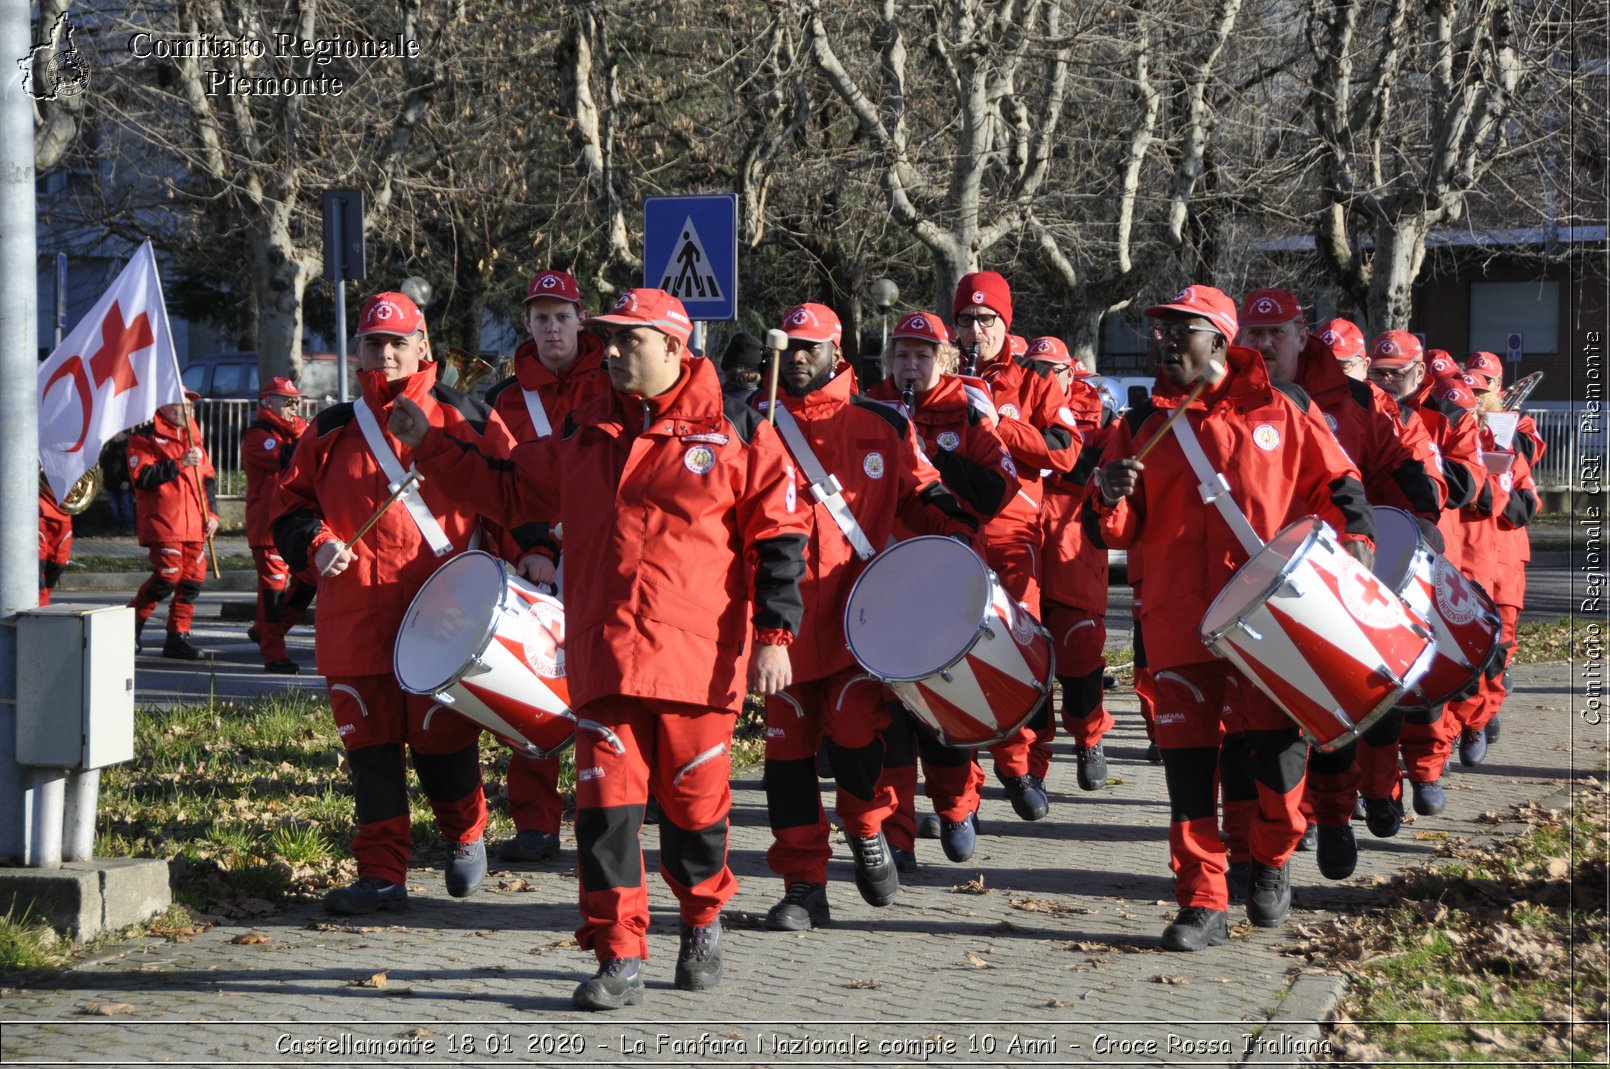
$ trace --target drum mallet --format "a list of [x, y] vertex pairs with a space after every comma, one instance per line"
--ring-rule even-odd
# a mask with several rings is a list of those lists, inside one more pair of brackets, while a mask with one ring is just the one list
[[1147, 440], [1133, 459], [1138, 462], [1143, 460], [1167, 434], [1173, 425], [1209, 385], [1205, 377], [1197, 380], [1185, 398], [1173, 411], [1159, 430]]
[[771, 354], [771, 360], [768, 405], [768, 421], [775, 423], [775, 413], [780, 367], [781, 354], [787, 350], [789, 342], [788, 335], [783, 331], [775, 328], [767, 331], [765, 343]]
[[360, 527], [345, 544], [349, 546], [355, 545], [378, 521], [388, 508], [418, 483], [423, 482], [423, 476], [415, 469], [410, 469], [404, 480], [396, 486], [392, 493]]

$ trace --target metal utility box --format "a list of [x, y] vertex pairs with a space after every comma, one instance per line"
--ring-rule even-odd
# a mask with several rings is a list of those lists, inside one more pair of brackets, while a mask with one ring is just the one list
[[87, 608], [65, 605], [23, 611], [17, 615], [18, 643], [17, 762], [24, 765], [75, 770], [90, 770], [132, 760], [134, 731], [134, 610], [127, 606]]

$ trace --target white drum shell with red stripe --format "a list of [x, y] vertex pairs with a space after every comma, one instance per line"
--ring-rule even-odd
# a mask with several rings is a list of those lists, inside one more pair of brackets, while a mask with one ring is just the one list
[[1430, 666], [1400, 704], [1410, 708], [1428, 708], [1466, 694], [1501, 649], [1502, 619], [1487, 593], [1427, 544], [1414, 517], [1404, 510], [1376, 506], [1377, 541], [1374, 572], [1432, 626], [1434, 655]]
[[861, 666], [888, 686], [922, 724], [947, 746], [986, 747], [1010, 737], [1029, 720], [1047, 694], [1054, 672], [1054, 656], [1048, 633], [1022, 605], [1013, 601], [976, 552], [956, 540], [938, 536], [921, 536], [894, 544], [872, 560], [857, 581], [847, 601], [844, 626], [847, 644]]
[[554, 757], [573, 742], [576, 723], [570, 707], [564, 664], [564, 616], [562, 604], [512, 572], [506, 563], [482, 551], [469, 551], [449, 560], [428, 579], [412, 600], [394, 646], [394, 672], [404, 691], [433, 696], [439, 703], [481, 724], [521, 755], [536, 758]]
[[1287, 526], [1235, 573], [1203, 618], [1199, 633], [1213, 652], [1230, 660], [1296, 722], [1312, 744], [1326, 750], [1345, 745], [1392, 708], [1429, 666], [1433, 650], [1430, 625], [1372, 573], [1343, 550], [1327, 525], [1314, 516]]

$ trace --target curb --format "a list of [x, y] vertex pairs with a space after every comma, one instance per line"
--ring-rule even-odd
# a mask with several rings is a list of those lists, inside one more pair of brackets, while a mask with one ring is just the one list
[[1350, 985], [1343, 974], [1302, 971], [1295, 976], [1264, 1027], [1257, 1035], [1257, 1049], [1247, 1053], [1242, 1062], [1247, 1065], [1275, 1065], [1314, 1064], [1316, 1054], [1329, 1054], [1322, 1027], [1330, 1018]]

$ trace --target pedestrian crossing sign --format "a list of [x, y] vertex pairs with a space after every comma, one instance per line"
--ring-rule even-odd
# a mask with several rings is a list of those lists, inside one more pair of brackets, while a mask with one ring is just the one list
[[665, 290], [682, 301], [691, 319], [707, 321], [733, 321], [737, 315], [737, 197], [728, 194], [646, 198], [644, 202], [644, 286]]

